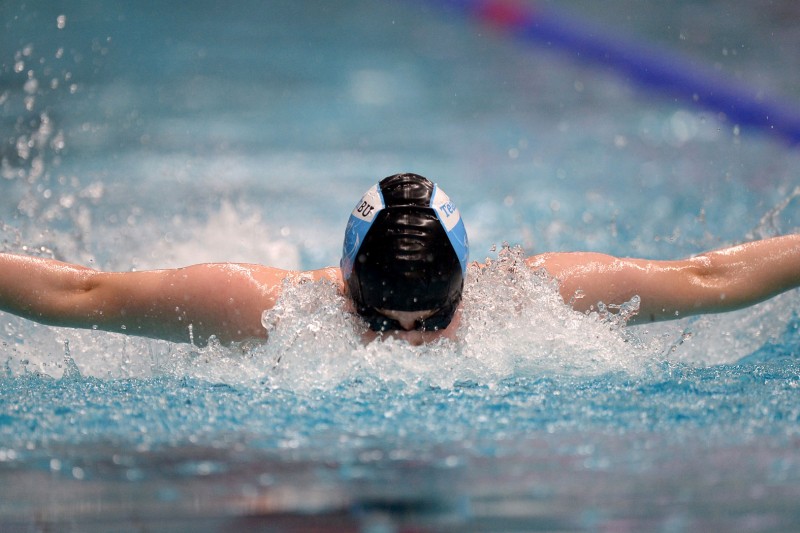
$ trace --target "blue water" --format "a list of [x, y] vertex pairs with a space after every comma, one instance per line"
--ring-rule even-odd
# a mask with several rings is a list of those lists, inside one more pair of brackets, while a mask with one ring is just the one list
[[[262, 346], [197, 348], [97, 332], [46, 328], [3, 314], [0, 344], [0, 531], [274, 530], [279, 531], [787, 531], [800, 528], [800, 358], [800, 296], [796, 291], [738, 313], [632, 328], [569, 312], [545, 280], [505, 269], [519, 257], [501, 244], [521, 245], [527, 253], [579, 249], [658, 258], [680, 257], [754, 237], [796, 231], [800, 227], [799, 152], [778, 138], [630, 84], [623, 76], [549, 50], [521, 45], [499, 32], [418, 2], [350, 0], [342, 2], [137, 3], [113, 2], [7, 2], [0, 5], [0, 249], [55, 257], [101, 268], [127, 270], [232, 260], [306, 269], [337, 264], [347, 213], [374, 180], [401, 170], [435, 178], [459, 206], [470, 235], [473, 259], [496, 261], [483, 275], [472, 270], [465, 298], [465, 329], [457, 341], [416, 348], [392, 342], [361, 346], [330, 286], [299, 286], [268, 319], [272, 342]], [[748, 86], [800, 103], [795, 68], [800, 34], [789, 22], [793, 4], [615, 2], [612, 10], [576, 0], [554, 6], [675, 52]]]

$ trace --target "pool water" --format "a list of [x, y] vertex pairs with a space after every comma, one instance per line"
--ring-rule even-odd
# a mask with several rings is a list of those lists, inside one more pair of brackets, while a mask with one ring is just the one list
[[[798, 149], [780, 137], [637, 85], [618, 73], [545, 46], [534, 46], [428, 2], [347, 0], [340, 2], [136, 2], [8, 2], [0, 5], [0, 249], [118, 270], [170, 267], [210, 261], [240, 261], [307, 269], [338, 264], [346, 217], [361, 194], [379, 178], [401, 171], [417, 172], [437, 180], [462, 211], [475, 260], [491, 262], [486, 270], [470, 269], [460, 337], [418, 348], [393, 341], [364, 345], [332, 286], [296, 286], [264, 320], [272, 341], [263, 345], [194, 347], [104, 333], [43, 327], [8, 315], [0, 315], [0, 531], [270, 530], [283, 531], [787, 531], [800, 528], [800, 358], [800, 295], [796, 290], [744, 311], [628, 328], [607, 317], [575, 314], [559, 301], [551, 282], [514, 266], [527, 254], [556, 250], [596, 250], [620, 255], [671, 258], [800, 227]], [[800, 105], [795, 69], [800, 33], [789, 22], [793, 4], [615, 2], [607, 9], [577, 1], [536, 4], [673, 52], [759, 94], [775, 94]]]

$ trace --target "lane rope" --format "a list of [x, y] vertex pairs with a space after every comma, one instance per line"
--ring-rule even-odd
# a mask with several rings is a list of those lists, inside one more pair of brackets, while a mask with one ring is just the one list
[[628, 79], [650, 89], [666, 94], [678, 101], [720, 113], [733, 125], [742, 128], [756, 128], [783, 138], [793, 144], [800, 144], [800, 111], [796, 104], [747, 86], [740, 81], [713, 71], [712, 69], [682, 55], [633, 39], [610, 35], [608, 31], [571, 16], [567, 17], [550, 8], [544, 9], [534, 4], [507, 0], [431, 0], [432, 5], [455, 12], [489, 25], [524, 42], [552, 49], [558, 49], [574, 58], [606, 66]]

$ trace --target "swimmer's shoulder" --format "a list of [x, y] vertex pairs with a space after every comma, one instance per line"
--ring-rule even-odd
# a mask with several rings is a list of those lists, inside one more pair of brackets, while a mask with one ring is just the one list
[[262, 284], [271, 285], [279, 284], [286, 280], [298, 283], [309, 282], [326, 281], [332, 283], [338, 287], [343, 285], [343, 279], [341, 271], [339, 267], [327, 267], [313, 270], [303, 271], [285, 269], [264, 265], [252, 263], [228, 263], [217, 265], [204, 265], [204, 266], [224, 268], [230, 271], [240, 271], [241, 273], [251, 277], [256, 281]]
[[[524, 259], [525, 264], [531, 269], [535, 271], [540, 271], [552, 277], [558, 278], [561, 273], [569, 270], [586, 263], [587, 261], [603, 255], [587, 252], [547, 252], [535, 255], [529, 256]], [[475, 261], [471, 264], [480, 270], [486, 267], [486, 264]]]
[[528, 267], [535, 271], [544, 271], [550, 275], [555, 276], [564, 269], [573, 266], [578, 261], [582, 260], [584, 254], [572, 252], [547, 252], [525, 258], [525, 262]]
[[614, 258], [605, 254], [593, 252], [547, 252], [526, 258], [525, 262], [529, 268], [535, 271], [540, 271], [558, 280], [562, 280], [583, 270], [589, 265], [600, 265], [614, 260]]
[[342, 273], [340, 267], [327, 267], [325, 268], [302, 272], [301, 276], [314, 281], [328, 281], [340, 288], [344, 285]]
[[294, 283], [319, 282], [328, 282], [333, 284], [341, 291], [344, 285], [342, 274], [339, 267], [327, 267], [319, 269], [303, 271], [283, 269], [259, 264], [238, 263], [234, 264], [229, 264], [227, 268], [240, 269], [248, 276], [261, 285], [266, 286], [280, 286], [285, 280]]

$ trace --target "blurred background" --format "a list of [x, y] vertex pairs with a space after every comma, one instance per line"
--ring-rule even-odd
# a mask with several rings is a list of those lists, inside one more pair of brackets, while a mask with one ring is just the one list
[[[797, 119], [800, 106], [800, 5], [795, 2], [576, 0], [526, 2], [389, 0], [192, 2], [0, 1], [0, 250], [53, 257], [94, 267], [121, 270], [170, 267], [209, 261], [240, 261], [307, 269], [338, 264], [346, 218], [363, 192], [384, 176], [408, 170], [437, 181], [459, 207], [470, 236], [472, 259], [494, 258], [504, 241], [533, 253], [575, 249], [672, 259], [753, 238], [797, 231], [800, 224]], [[490, 319], [459, 344], [416, 352], [395, 344], [353, 348], [318, 307], [331, 293], [297, 293], [317, 314], [286, 304], [303, 341], [254, 349], [199, 348], [98, 333], [46, 328], [3, 314], [0, 340], [0, 530], [137, 531], [161, 526], [208, 531], [273, 527], [278, 530], [451, 531], [790, 531], [798, 525], [798, 296], [795, 291], [751, 310], [643, 328], [614, 328], [537, 302], [539, 315], [504, 314], [501, 303], [509, 292], [488, 280], [471, 288]]]

